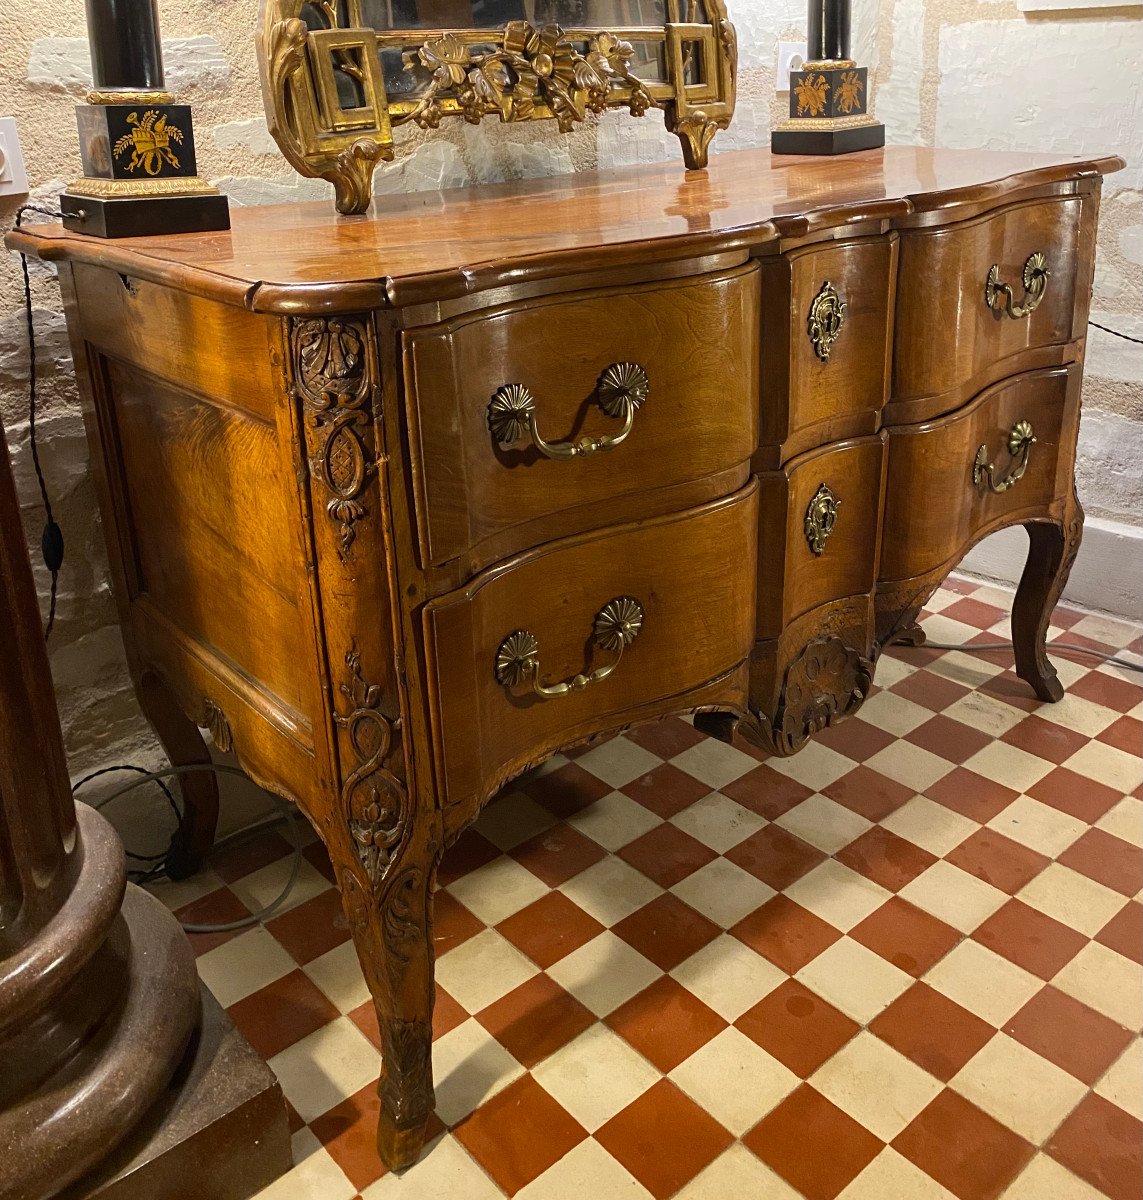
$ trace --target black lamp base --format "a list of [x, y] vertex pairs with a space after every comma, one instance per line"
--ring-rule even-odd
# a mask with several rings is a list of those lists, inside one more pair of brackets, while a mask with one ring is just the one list
[[91, 197], [63, 192], [60, 197], [63, 226], [72, 231], [109, 239], [177, 233], [219, 231], [231, 228], [227, 196], [216, 194], [128, 197], [111, 198]]
[[771, 149], [773, 154], [833, 155], [885, 146], [885, 126], [880, 123], [872, 124], [832, 129], [774, 129], [771, 135]]

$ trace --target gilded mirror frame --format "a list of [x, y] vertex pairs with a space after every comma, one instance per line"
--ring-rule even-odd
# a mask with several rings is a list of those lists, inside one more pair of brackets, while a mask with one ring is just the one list
[[[679, 137], [688, 169], [705, 168], [713, 134], [728, 127], [734, 109], [737, 60], [736, 35], [722, 0], [664, 0], [667, 19], [661, 26], [628, 26], [605, 30], [511, 21], [499, 29], [374, 29], [362, 23], [361, 0], [262, 0], [257, 42], [263, 95], [269, 128], [285, 157], [300, 174], [332, 182], [339, 213], [364, 213], [372, 199], [372, 176], [379, 162], [394, 159], [393, 127], [410, 122], [435, 129], [443, 118], [458, 116], [476, 125], [489, 116], [505, 122], [554, 118], [563, 132], [572, 129], [590, 113], [623, 107], [636, 116], [661, 109], [668, 129]], [[429, 80], [418, 96], [388, 97], [380, 57], [384, 50], [401, 50], [406, 70], [416, 69]], [[643, 81], [633, 72], [633, 42], [662, 48], [663, 79]], [[337, 77], [351, 77], [355, 104], [347, 108]], [[319, 14], [327, 27], [313, 29], [301, 14]]]

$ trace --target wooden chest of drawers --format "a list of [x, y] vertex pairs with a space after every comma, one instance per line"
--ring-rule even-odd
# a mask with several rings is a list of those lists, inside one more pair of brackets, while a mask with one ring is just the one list
[[[1061, 694], [1044, 649], [1045, 628], [1077, 550], [1083, 522], [1072, 479], [1100, 178], [1121, 163], [889, 148], [826, 161], [725, 153], [701, 176], [668, 166], [446, 193], [430, 208], [414, 197], [379, 199], [373, 218], [337, 219], [322, 205], [235, 212], [232, 232], [109, 243], [47, 228], [12, 234], [9, 243], [59, 263], [129, 653], [143, 706], [176, 762], [204, 761], [203, 726], [263, 785], [297, 802], [327, 844], [383, 1032], [379, 1150], [395, 1168], [416, 1157], [431, 1107], [432, 887], [438, 857], [503, 783], [559, 748], [681, 710], [714, 735], [742, 734], [783, 755], [862, 704], [884, 644], [911, 635], [922, 604], [975, 540], [1004, 525], [1025, 524], [1032, 549], [1012, 614], [1018, 672], [1044, 700]], [[208, 776], [188, 777], [187, 867], [210, 845], [217, 798]]]

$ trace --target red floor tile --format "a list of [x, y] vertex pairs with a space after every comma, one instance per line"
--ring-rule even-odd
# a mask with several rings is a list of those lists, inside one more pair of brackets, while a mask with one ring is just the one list
[[1059, 764], [1065, 761], [1085, 745], [1090, 739], [1081, 734], [1046, 720], [1035, 714], [1029, 714], [1019, 723], [1002, 735], [1002, 741], [1048, 761]]
[[497, 930], [541, 967], [545, 969], [603, 932], [605, 927], [560, 892], [554, 890], [496, 925]]
[[228, 1015], [262, 1058], [267, 1059], [339, 1017], [340, 1013], [301, 970], [295, 970], [229, 1007]]
[[311, 1130], [341, 1168], [355, 1189], [362, 1191], [387, 1172], [377, 1153], [376, 1131], [380, 1109], [380, 1102], [375, 1083], [371, 1083], [310, 1123]]
[[553, 889], [606, 857], [606, 851], [595, 842], [569, 825], [562, 823], [527, 840], [510, 851], [509, 855]]
[[728, 851], [725, 857], [777, 891], [782, 891], [827, 858], [821, 851], [775, 825], [767, 825]]
[[1049, 864], [1049, 858], [988, 828], [980, 828], [944, 857], [953, 865], [1011, 895], [1019, 891]]
[[670, 763], [663, 763], [619, 789], [625, 794], [665, 820], [684, 810], [692, 804], [710, 794], [710, 788]]
[[499, 857], [500, 851], [495, 845], [474, 829], [470, 828], [463, 832], [454, 844], [445, 852], [440, 863], [437, 874], [438, 885], [442, 888]]
[[896, 740], [893, 735], [864, 720], [859, 716], [855, 716], [828, 727], [816, 736], [815, 741], [861, 764]]
[[941, 610], [941, 616], [973, 626], [980, 630], [988, 630], [1008, 616], [1007, 612], [970, 596], [966, 596]]
[[540, 974], [520, 985], [476, 1015], [477, 1019], [517, 1060], [530, 1069], [561, 1048], [593, 1024], [595, 1018], [588, 1009], [545, 974]]
[[559, 819], [565, 819], [613, 791], [606, 783], [573, 761], [548, 773], [538, 776], [524, 784], [521, 790]]
[[433, 941], [435, 954], [439, 957], [474, 936], [485, 928], [484, 924], [476, 917], [448, 891], [440, 889], [433, 896]]
[[279, 943], [283, 945], [299, 965], [303, 965], [350, 939], [350, 932], [341, 902], [340, 892], [335, 888], [331, 888], [266, 923], [266, 927]]
[[961, 765], [993, 740], [988, 734], [942, 714], [938, 714], [904, 736], [906, 741], [921, 747], [948, 761]]
[[735, 1026], [800, 1077], [807, 1078], [854, 1036], [861, 1029], [858, 1024], [795, 979], [788, 979], [737, 1020]]
[[976, 929], [971, 938], [1012, 962], [1045, 980], [1053, 978], [1087, 943], [1088, 939], [1077, 931], [1013, 897]]
[[834, 1200], [883, 1148], [882, 1142], [808, 1084], [803, 1084], [742, 1137], [743, 1144], [809, 1200]]
[[1096, 740], [1138, 757], [1143, 755], [1143, 722], [1131, 716], [1123, 716], [1098, 735]]
[[1058, 861], [1084, 875], [1126, 896], [1133, 896], [1143, 889], [1143, 850], [1097, 828], [1091, 828], [1058, 857]]
[[1005, 1026], [1005, 1032], [1029, 1048], [1089, 1085], [1094, 1085], [1132, 1040], [1132, 1034], [1113, 1021], [1050, 985], [1035, 995]]
[[671, 887], [717, 857], [714, 851], [672, 824], [663, 823], [625, 846], [618, 853], [622, 859], [664, 888]]
[[275, 829], [264, 830], [217, 850], [212, 851], [209, 857], [209, 866], [225, 883], [232, 883], [285, 857], [294, 853], [294, 846]]
[[823, 794], [870, 821], [880, 821], [905, 804], [915, 795], [914, 790], [865, 766], [859, 766], [823, 788]]
[[470, 1018], [468, 1012], [439, 985], [435, 989], [435, 993], [432, 1024], [432, 1036], [435, 1041]]
[[683, 1062], [725, 1028], [727, 1022], [689, 991], [668, 976], [663, 976], [605, 1018], [605, 1023], [665, 1074]]
[[996, 1200], [1033, 1156], [1035, 1147], [954, 1092], [946, 1089], [936, 1097], [892, 1143], [894, 1148], [962, 1200]]
[[962, 939], [959, 931], [902, 899], [895, 896], [849, 931], [849, 936], [914, 977], [922, 976]]
[[[1069, 687], [1069, 693], [1092, 701], [1121, 713], [1127, 713], [1143, 700], [1143, 687], [1136, 683], [1128, 681], [1117, 676], [1096, 670], [1092, 670]], [[1071, 640], [1077, 640], [1073, 634]]]
[[1025, 712], [1033, 712], [1041, 706], [1041, 702], [1028, 683], [1018, 677], [1013, 669], [1009, 668], [985, 681], [977, 690], [984, 694]]
[[722, 933], [721, 928], [671, 894], [665, 893], [611, 927], [613, 932], [664, 971], [670, 971]]
[[1090, 824], [1094, 824], [1120, 800], [1122, 793], [1064, 767], [1056, 767], [1028, 789], [1028, 794], [1048, 805]]
[[1136, 902], [1126, 904], [1103, 928], [1095, 938], [1097, 942], [1110, 948], [1138, 963], [1143, 964], [1143, 905]]
[[325, 846], [321, 841], [310, 843], [303, 848], [303, 857], [331, 883], [336, 885], [336, 875]]
[[939, 1079], [947, 1082], [995, 1035], [995, 1028], [924, 983], [918, 981], [873, 1020], [868, 1029], [876, 1036]]
[[1143, 1144], [1143, 1125], [1121, 1109], [1093, 1093], [1089, 1093], [1049, 1140], [1045, 1148], [1052, 1157], [1113, 1200], [1138, 1200], [1143, 1193], [1143, 1164], [1140, 1157]]
[[813, 794], [812, 789], [762, 763], [721, 789], [723, 794], [768, 820], [774, 820], [798, 805]]
[[891, 891], [897, 892], [926, 870], [937, 861], [937, 857], [921, 847], [876, 824], [835, 855], [838, 860], [858, 873]]
[[702, 741], [705, 736], [694, 729], [693, 725], [683, 719], [673, 716], [633, 727], [626, 732], [627, 739], [665, 760], [672, 758]]
[[1019, 796], [1019, 792], [962, 767], [958, 767], [924, 791], [926, 796], [952, 810], [982, 824], [986, 823], [1010, 805]]
[[[249, 918], [251, 912], [228, 887], [221, 887], [176, 910], [174, 914], [181, 924], [204, 925], [222, 925]], [[187, 933], [188, 939], [196, 956], [202, 955], [236, 937], [245, 930], [240, 930], [212, 933]]]
[[919, 670], [900, 680], [888, 690], [934, 712], [941, 712], [966, 695], [972, 689], [940, 675]]
[[586, 1137], [588, 1132], [529, 1075], [525, 1075], [488, 1100], [454, 1130], [454, 1135], [500, 1187], [511, 1196], [534, 1180]]
[[777, 895], [731, 928], [730, 933], [791, 975], [814, 959], [843, 935], [837, 929], [783, 895]]
[[731, 1144], [733, 1137], [706, 1112], [686, 1096], [670, 1080], [662, 1079], [596, 1131], [596, 1140], [633, 1175], [658, 1200], [665, 1200], [692, 1179]]

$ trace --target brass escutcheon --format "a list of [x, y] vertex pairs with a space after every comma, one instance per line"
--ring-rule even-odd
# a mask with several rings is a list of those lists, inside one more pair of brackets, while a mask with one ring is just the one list
[[833, 345], [843, 329], [847, 314], [847, 303], [843, 301], [834, 285], [827, 279], [813, 301], [807, 319], [807, 330], [817, 356], [823, 362], [828, 362]]
[[808, 505], [804, 522], [804, 533], [810, 549], [815, 556], [820, 556], [824, 551], [826, 543], [833, 531], [836, 524], [840, 500], [823, 481]]
[[1046, 254], [1036, 250], [1025, 262], [1022, 275], [1025, 294], [1022, 301], [1016, 303], [1011, 286], [999, 282], [1000, 264], [992, 264], [987, 277], [985, 291], [986, 304], [996, 313], [1006, 313], [1012, 320], [1025, 318], [1038, 307], [1044, 296], [1049, 275], [1046, 263]]
[[538, 639], [530, 630], [518, 629], [509, 634], [500, 644], [495, 659], [495, 675], [498, 682], [508, 690], [530, 681], [531, 690], [542, 699], [560, 697], [606, 679], [615, 669], [621, 660], [624, 649], [633, 642], [642, 627], [645, 612], [640, 602], [629, 596], [613, 598], [596, 614], [593, 624], [593, 645], [598, 649], [614, 653], [614, 660], [589, 672], [578, 673], [569, 680], [550, 685], [541, 683]]
[[549, 459], [566, 460], [612, 449], [621, 444], [631, 432], [636, 411], [647, 400], [650, 379], [643, 367], [631, 362], [620, 362], [608, 366], [599, 377], [596, 390], [598, 405], [607, 417], [624, 420], [621, 429], [616, 433], [599, 437], [585, 436], [573, 442], [547, 442], [538, 431], [535, 398], [526, 386], [517, 383], [502, 385], [494, 394], [488, 408], [488, 425], [495, 441], [505, 449], [529, 438], [538, 451]]
[[996, 477], [996, 465], [988, 462], [987, 444], [980, 444], [973, 465], [973, 481], [976, 486], [984, 485], [985, 489], [994, 493], [1000, 493], [1009, 489], [1023, 477], [1028, 465], [1031, 447], [1036, 441], [1031, 424], [1025, 419], [1014, 424], [1008, 435], [1007, 448], [1011, 461], [1004, 475]]

